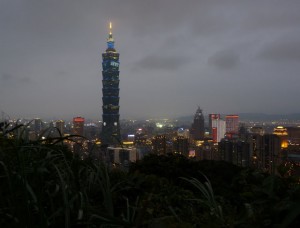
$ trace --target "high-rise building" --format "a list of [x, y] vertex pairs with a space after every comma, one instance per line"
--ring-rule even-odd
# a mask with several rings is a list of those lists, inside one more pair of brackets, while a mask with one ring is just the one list
[[226, 122], [224, 120], [220, 119], [212, 119], [212, 138], [214, 143], [216, 143], [220, 142], [222, 138], [224, 138], [226, 131]]
[[191, 134], [193, 135], [194, 140], [203, 140], [204, 138], [205, 129], [204, 126], [204, 117], [201, 109], [199, 106], [194, 117], [194, 119], [191, 130]]
[[253, 148], [251, 144], [248, 141], [240, 140], [222, 139], [220, 143], [218, 144], [218, 148], [220, 155], [221, 160], [227, 161], [239, 166], [250, 166], [252, 161]]
[[212, 124], [213, 120], [217, 120], [220, 119], [221, 115], [220, 117], [220, 114], [209, 114], [209, 130], [210, 134], [214, 133], [212, 131]]
[[188, 156], [189, 148], [188, 138], [187, 138], [183, 136], [177, 136], [175, 139], [174, 143], [173, 144], [173, 151], [176, 153], [182, 154], [183, 155]]
[[292, 144], [300, 144], [300, 126], [296, 127], [287, 127], [288, 136], [289, 140], [291, 143]]
[[121, 144], [120, 130], [119, 117], [119, 53], [117, 53], [114, 47], [114, 40], [112, 34], [112, 27], [110, 22], [110, 29], [109, 36], [107, 40], [107, 47], [106, 51], [102, 55], [103, 60], [102, 65], [103, 70], [102, 75], [103, 78], [102, 83], [103, 86], [102, 91], [103, 96], [102, 99], [103, 104], [102, 107], [103, 112], [102, 117], [102, 127], [101, 140], [103, 145], [116, 145]]
[[85, 119], [81, 117], [77, 117], [73, 118], [73, 133], [74, 135], [78, 135], [83, 136], [84, 134], [84, 123]]
[[58, 129], [60, 136], [64, 136], [65, 122], [63, 120], [59, 120], [55, 122], [55, 127]]
[[266, 134], [262, 136], [257, 134], [253, 136], [253, 148], [254, 158], [253, 162], [255, 167], [269, 172], [274, 173], [279, 161], [278, 158], [280, 154], [280, 139], [277, 135], [271, 134]]
[[226, 134], [235, 135], [237, 135], [239, 130], [239, 116], [237, 115], [226, 115]]
[[35, 118], [34, 121], [34, 130], [36, 135], [39, 135], [42, 129], [42, 122], [40, 118]]
[[158, 135], [154, 137], [152, 141], [153, 151], [156, 154], [166, 154], [167, 152], [167, 140], [165, 135]]
[[279, 136], [281, 143], [281, 148], [284, 149], [282, 148], [287, 148], [289, 143], [288, 133], [287, 128], [286, 128], [282, 126], [277, 126], [279, 127], [274, 128], [273, 133], [274, 134], [278, 136]]

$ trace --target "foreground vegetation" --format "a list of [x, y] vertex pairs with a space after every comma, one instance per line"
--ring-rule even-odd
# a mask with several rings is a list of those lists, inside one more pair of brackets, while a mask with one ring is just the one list
[[[150, 155], [131, 165], [128, 172], [124, 172], [118, 169], [109, 169], [100, 161], [90, 159], [82, 160], [70, 152], [62, 143], [63, 138], [57, 138], [45, 140], [39, 139], [33, 142], [25, 139], [22, 125], [12, 129], [7, 129], [3, 123], [0, 138], [0, 227], [300, 227], [300, 187], [296, 180], [290, 177], [285, 177], [283, 170], [281, 176], [273, 176], [253, 170], [238, 167], [231, 164], [219, 161], [193, 161], [179, 155], [168, 155], [164, 156]], [[12, 133], [17, 130], [22, 132], [16, 136], [12, 137]]]

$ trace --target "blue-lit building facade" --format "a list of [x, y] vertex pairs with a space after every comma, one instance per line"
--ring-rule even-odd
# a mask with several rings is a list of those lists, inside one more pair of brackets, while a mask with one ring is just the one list
[[109, 36], [107, 42], [107, 47], [106, 51], [102, 55], [103, 60], [102, 65], [103, 70], [102, 73], [102, 95], [103, 93], [102, 102], [103, 103], [102, 108], [103, 112], [102, 117], [102, 130], [101, 137], [102, 145], [117, 145], [121, 143], [120, 131], [119, 116], [119, 56], [114, 47], [114, 41], [111, 30], [111, 23], [110, 28]]

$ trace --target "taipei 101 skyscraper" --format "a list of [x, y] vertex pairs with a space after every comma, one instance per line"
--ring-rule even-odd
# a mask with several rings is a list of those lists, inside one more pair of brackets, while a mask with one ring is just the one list
[[109, 35], [107, 41], [107, 47], [106, 51], [102, 55], [103, 60], [102, 65], [103, 70], [102, 73], [102, 95], [103, 93], [102, 102], [103, 102], [102, 109], [103, 110], [102, 119], [103, 120], [102, 127], [101, 137], [102, 145], [112, 146], [121, 144], [120, 130], [119, 117], [119, 81], [119, 53], [117, 53], [114, 47], [114, 41], [112, 33], [112, 25], [110, 22], [110, 26]]

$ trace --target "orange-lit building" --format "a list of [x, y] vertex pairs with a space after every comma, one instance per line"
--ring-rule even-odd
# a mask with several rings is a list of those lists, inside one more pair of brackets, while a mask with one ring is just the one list
[[279, 136], [281, 143], [281, 148], [284, 149], [282, 148], [287, 148], [289, 143], [288, 142], [288, 133], [287, 128], [286, 128], [282, 126], [277, 126], [279, 127], [274, 128], [273, 133], [274, 134], [278, 136]]

